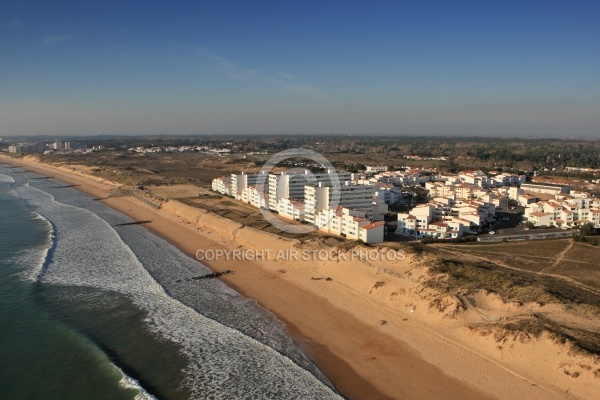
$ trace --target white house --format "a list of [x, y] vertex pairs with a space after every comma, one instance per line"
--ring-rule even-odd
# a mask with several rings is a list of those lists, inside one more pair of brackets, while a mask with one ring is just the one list
[[366, 172], [369, 173], [371, 173], [384, 172], [388, 170], [388, 167], [386, 166], [367, 166], [366, 168]]

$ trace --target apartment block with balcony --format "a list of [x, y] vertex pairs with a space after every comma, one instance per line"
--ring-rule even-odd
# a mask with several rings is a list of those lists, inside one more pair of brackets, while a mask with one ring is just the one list
[[305, 218], [309, 222], [314, 223], [314, 215], [333, 206], [340, 206], [351, 209], [366, 211], [369, 218], [371, 218], [373, 211], [373, 197], [375, 193], [375, 187], [371, 185], [357, 185], [350, 182], [345, 182], [345, 184], [338, 186], [326, 186], [322, 181], [318, 184], [305, 186], [305, 201], [307, 213]]
[[352, 174], [349, 172], [337, 172], [313, 173], [310, 171], [306, 170], [303, 172], [292, 173], [284, 172], [277, 174], [269, 174], [269, 208], [277, 211], [278, 203], [281, 199], [288, 199], [300, 201], [304, 201], [305, 197], [305, 186], [311, 184], [323, 183], [331, 185], [336, 184], [342, 184], [352, 179]]
[[282, 198], [277, 204], [277, 210], [278, 214], [286, 218], [292, 219], [298, 221], [305, 221], [305, 204], [299, 201], [285, 198]]
[[265, 174], [247, 174], [243, 172], [239, 174], [231, 174], [231, 183], [233, 195], [234, 197], [242, 195], [242, 191], [246, 189], [250, 186], [255, 186], [258, 184], [268, 185], [268, 176]]
[[600, 228], [600, 205], [597, 199], [588, 196], [576, 197], [562, 193], [555, 195], [555, 200], [546, 200], [528, 204], [525, 210], [525, 218], [536, 226], [553, 226], [567, 228], [573, 228], [588, 223], [592, 223], [595, 228]]
[[367, 218], [366, 212], [351, 209], [338, 206], [338, 207], [322, 210], [315, 215], [315, 226], [322, 231], [338, 235], [343, 236], [349, 239], [360, 240], [366, 243], [373, 244], [380, 243], [384, 241], [385, 226], [383, 221], [379, 221], [373, 222]]
[[234, 195], [232, 188], [231, 177], [219, 177], [221, 178], [217, 178], [213, 179], [212, 184], [212, 190], [213, 190], [224, 195], [233, 197]]

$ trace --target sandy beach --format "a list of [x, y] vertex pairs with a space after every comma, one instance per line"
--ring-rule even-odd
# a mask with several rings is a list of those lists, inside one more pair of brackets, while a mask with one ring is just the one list
[[[448, 297], [431, 306], [437, 295], [419, 286], [420, 279], [426, 272], [419, 255], [407, 253], [392, 260], [313, 257], [307, 259], [287, 257], [276, 260], [275, 254], [313, 251], [319, 254], [333, 250], [332, 244], [317, 240], [300, 246], [297, 241], [254, 230], [205, 211], [173, 201], [166, 202], [161, 209], [155, 209], [133, 197], [109, 197], [110, 191], [120, 185], [88, 175], [83, 167], [59, 167], [38, 163], [32, 157], [16, 159], [2, 155], [0, 161], [69, 183], [137, 221], [153, 221], [143, 226], [167, 240], [192, 257], [198, 253], [209, 256], [219, 250], [271, 250], [272, 256], [264, 260], [235, 260], [225, 257], [204, 257], [202, 262], [216, 272], [231, 270], [236, 272], [220, 278], [244, 296], [254, 299], [285, 323], [290, 333], [304, 347], [315, 362], [345, 396], [352, 399], [539, 399], [594, 398], [600, 390], [599, 366], [596, 358], [575, 354], [565, 346], [545, 336], [525, 340], [509, 337], [500, 343], [497, 336], [466, 328], [465, 323], [478, 323], [480, 316], [469, 309], [459, 314], [453, 313], [457, 302]], [[500, 314], [515, 312], [516, 305], [504, 304], [498, 299], [481, 294], [481, 301]], [[571, 372], [578, 372], [576, 380]]]

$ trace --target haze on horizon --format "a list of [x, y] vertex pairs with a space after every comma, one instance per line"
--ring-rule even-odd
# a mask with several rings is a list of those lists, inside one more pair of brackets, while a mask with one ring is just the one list
[[304, 133], [520, 136], [600, 137], [600, 1], [416, 1], [303, 1], [216, 2], [78, 1], [6, 0], [0, 9], [0, 135], [71, 135], [116, 134], [300, 134]]

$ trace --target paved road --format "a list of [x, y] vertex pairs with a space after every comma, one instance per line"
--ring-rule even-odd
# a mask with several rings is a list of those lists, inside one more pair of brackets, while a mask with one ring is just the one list
[[[522, 232], [524, 229], [522, 225], [518, 225], [522, 222], [522, 215], [516, 211], [509, 210], [511, 211], [500, 211], [496, 212], [497, 222], [493, 225], [491, 230], [503, 234], [513, 234]], [[508, 220], [504, 219], [508, 218]]]
[[[557, 232], [564, 232], [564, 230], [559, 228], [543, 229], [544, 230], [536, 229], [527, 230], [523, 225], [519, 225], [522, 220], [522, 214], [517, 210], [508, 210], [506, 211], [499, 211], [496, 213], [497, 221], [492, 227], [491, 231], [495, 232], [495, 236], [504, 236], [521, 235], [529, 233], [534, 234]], [[507, 220], [502, 220], [505, 218], [510, 218]], [[481, 235], [485, 237], [490, 235]]]

